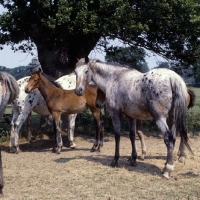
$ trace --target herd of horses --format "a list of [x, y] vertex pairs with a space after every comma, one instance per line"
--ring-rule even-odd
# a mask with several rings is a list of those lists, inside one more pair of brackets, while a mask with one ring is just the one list
[[[141, 142], [142, 152], [141, 158], [144, 159], [146, 152], [146, 147], [142, 130], [142, 120], [153, 119], [162, 134], [164, 142], [167, 148], [167, 157], [163, 172], [163, 176], [169, 180], [172, 169], [174, 171], [173, 158], [173, 151], [177, 135], [179, 134], [181, 138], [179, 149], [179, 158], [185, 158], [187, 154], [186, 149], [193, 153], [189, 143], [188, 134], [186, 124], [186, 110], [194, 105], [195, 95], [193, 91], [187, 89], [186, 85], [180, 76], [174, 72], [168, 69], [153, 69], [146, 73], [141, 73], [134, 69], [114, 63], [106, 63], [94, 58], [90, 60], [86, 57], [79, 60], [76, 65], [75, 73], [64, 76], [54, 81], [39, 69], [31, 69], [31, 76], [23, 78], [17, 81], [10, 75], [4, 72], [0, 72], [0, 119], [1, 119], [8, 103], [12, 103], [13, 111], [13, 116], [11, 124], [10, 147], [10, 152], [15, 153], [19, 153], [19, 130], [32, 111], [44, 116], [48, 123], [52, 124], [56, 136], [53, 152], [60, 153], [63, 145], [61, 131], [61, 114], [67, 114], [67, 131], [69, 143], [68, 146], [73, 148], [77, 145], [74, 142], [74, 135], [75, 119], [77, 114], [89, 108], [93, 116], [96, 127], [95, 141], [91, 151], [99, 150], [103, 145], [103, 124], [101, 118], [101, 109], [104, 104], [105, 113], [111, 117], [114, 129], [115, 139], [115, 154], [110, 166], [117, 166], [120, 155], [119, 151], [120, 139], [120, 130], [121, 126], [120, 119], [121, 115], [125, 115], [129, 121], [129, 134], [132, 147], [132, 152], [130, 162], [132, 166], [136, 166], [137, 153], [136, 149], [135, 136], [137, 134]], [[2, 195], [2, 189], [4, 185], [2, 167], [2, 161], [0, 156], [0, 194]], [[29, 131], [28, 139], [32, 133]], [[52, 115], [52, 120], [48, 117]]]

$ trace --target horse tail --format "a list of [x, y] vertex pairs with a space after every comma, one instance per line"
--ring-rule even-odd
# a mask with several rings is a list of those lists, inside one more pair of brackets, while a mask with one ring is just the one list
[[189, 102], [186, 103], [188, 103], [187, 108], [189, 109], [193, 107], [196, 99], [196, 96], [193, 90], [189, 89], [187, 90], [189, 97]]
[[181, 77], [177, 75], [176, 78], [170, 78], [171, 82], [173, 97], [173, 103], [175, 122], [176, 131], [180, 133], [181, 138], [184, 142], [189, 151], [193, 154], [193, 152], [188, 142], [189, 138], [188, 137], [186, 123], [187, 102], [187, 88], [184, 82]]
[[20, 89], [19, 88], [18, 84], [15, 78], [11, 75], [5, 72], [1, 72], [0, 75], [0, 79], [4, 81], [2, 82], [6, 83], [4, 84], [7, 85], [10, 91], [10, 96], [8, 102], [8, 104], [12, 103], [12, 101], [16, 99], [19, 94]]

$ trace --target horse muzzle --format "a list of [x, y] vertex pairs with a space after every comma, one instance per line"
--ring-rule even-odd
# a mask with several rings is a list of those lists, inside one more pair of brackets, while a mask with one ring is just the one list
[[98, 100], [97, 99], [95, 106], [100, 109], [102, 107], [102, 103]]
[[29, 88], [25, 88], [25, 93], [30, 93], [31, 90]]
[[73, 91], [79, 96], [82, 96], [84, 92], [83, 88], [79, 87], [81, 88], [77, 88]]

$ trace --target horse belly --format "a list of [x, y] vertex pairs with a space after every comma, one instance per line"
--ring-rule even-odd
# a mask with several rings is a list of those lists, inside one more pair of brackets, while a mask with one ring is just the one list
[[51, 115], [51, 114], [48, 109], [46, 105], [46, 103], [44, 104], [40, 104], [35, 106], [33, 109], [34, 112], [41, 115]]
[[153, 119], [152, 118], [152, 117], [148, 110], [144, 108], [146, 107], [145, 106], [143, 107], [139, 106], [135, 107], [136, 106], [132, 107], [127, 107], [123, 112], [123, 114], [132, 118], [143, 120]]
[[86, 105], [84, 105], [82, 106], [68, 107], [65, 109], [63, 109], [63, 113], [64, 112], [68, 114], [74, 114], [83, 112], [87, 109]]

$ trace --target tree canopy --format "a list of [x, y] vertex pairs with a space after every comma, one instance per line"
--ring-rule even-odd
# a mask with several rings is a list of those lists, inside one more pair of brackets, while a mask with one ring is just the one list
[[145, 60], [145, 50], [141, 48], [135, 46], [133, 47], [117, 47], [112, 50], [114, 51], [109, 51], [106, 55], [105, 57], [106, 61], [111, 62], [118, 62], [118, 63], [127, 65], [141, 72], [145, 72], [149, 71], [149, 68]]
[[[143, 47], [167, 58], [174, 61], [175, 64], [187, 65], [191, 64], [197, 67], [199, 57], [200, 33], [200, 5], [199, 0], [134, 0], [44, 0], [0, 0], [0, 4], [8, 10], [0, 16], [0, 44], [9, 44], [13, 46], [13, 50], [31, 51], [34, 42], [37, 48], [39, 60], [45, 72], [51, 74], [55, 74], [55, 69], [60, 72], [67, 73], [74, 69], [75, 63], [82, 57], [87, 56], [96, 45], [104, 48], [106, 52], [110, 51], [112, 47], [108, 46], [108, 40], [117, 38], [132, 46]], [[17, 48], [12, 44], [20, 44]]]

